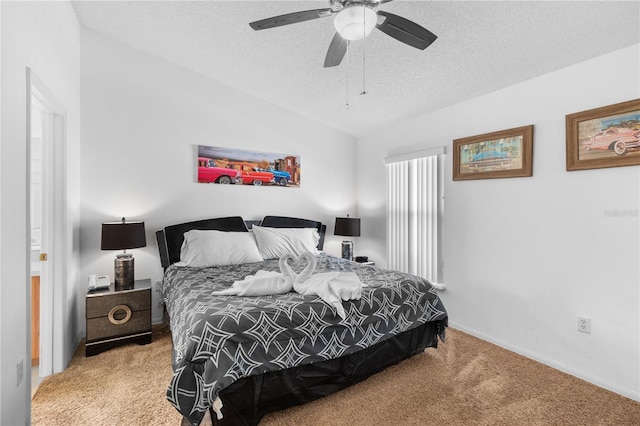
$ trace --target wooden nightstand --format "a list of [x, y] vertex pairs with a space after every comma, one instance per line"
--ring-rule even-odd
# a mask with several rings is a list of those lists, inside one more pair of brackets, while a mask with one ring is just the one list
[[124, 343], [135, 342], [141, 344], [147, 344], [152, 342], [151, 319], [151, 279], [136, 280], [133, 289], [123, 290], [115, 290], [113, 282], [107, 290], [107, 288], [88, 292], [86, 296], [86, 341], [85, 352], [86, 356], [95, 355], [105, 350]]

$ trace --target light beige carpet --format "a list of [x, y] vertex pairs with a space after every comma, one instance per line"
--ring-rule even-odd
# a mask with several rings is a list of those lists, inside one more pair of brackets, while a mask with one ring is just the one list
[[[338, 393], [307, 404], [267, 415], [260, 424], [269, 426], [304, 425], [316, 426], [335, 425], [364, 426], [377, 424], [390, 425], [563, 425], [589, 425], [640, 426], [640, 404], [453, 329], [447, 329], [447, 342], [384, 371], [359, 384]], [[50, 426], [137, 425], [180, 425], [181, 417], [166, 400], [165, 393], [171, 374], [171, 349], [170, 334], [165, 330], [156, 330], [153, 343], [145, 346], [132, 345], [119, 347], [90, 358], [85, 358], [83, 345], [79, 348], [70, 365], [64, 372], [44, 379], [32, 400], [32, 421], [34, 425]], [[210, 419], [206, 418], [203, 424], [210, 424]]]

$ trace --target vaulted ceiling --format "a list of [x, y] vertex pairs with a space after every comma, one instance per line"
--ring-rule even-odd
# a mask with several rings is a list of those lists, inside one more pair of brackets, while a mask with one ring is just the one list
[[397, 0], [381, 5], [379, 9], [410, 19], [437, 35], [438, 39], [424, 51], [405, 45], [375, 29], [365, 42], [352, 42], [348, 54], [339, 67], [323, 68], [323, 62], [335, 29], [330, 17], [259, 31], [249, 28], [249, 22], [277, 15], [329, 6], [329, 1], [74, 1], [73, 5], [81, 24], [87, 28], [237, 89], [313, 119], [357, 137], [399, 120], [422, 115], [590, 58], [640, 42], [640, 1], [519, 1], [419, 1]]

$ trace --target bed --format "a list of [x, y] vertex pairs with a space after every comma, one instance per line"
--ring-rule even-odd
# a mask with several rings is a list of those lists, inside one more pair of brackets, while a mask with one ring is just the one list
[[[164, 274], [162, 292], [173, 341], [172, 365], [174, 373], [167, 390], [167, 398], [183, 416], [183, 424], [198, 425], [209, 410], [214, 425], [257, 425], [264, 414], [311, 401], [341, 390], [430, 347], [437, 347], [438, 339], [444, 341], [447, 313], [435, 289], [423, 278], [341, 259], [322, 252], [326, 227], [318, 221], [268, 215], [260, 222], [247, 222], [237, 216], [210, 219], [168, 226], [156, 233]], [[315, 275], [329, 272], [355, 274], [363, 285], [360, 298], [341, 302], [345, 319], [337, 315], [336, 309], [318, 297], [291, 292], [262, 296], [216, 296], [211, 293], [231, 288], [234, 282], [262, 271], [276, 272], [280, 269], [277, 256], [289, 246], [278, 246], [283, 242], [301, 245], [290, 249], [314, 251]], [[194, 244], [198, 254], [222, 258], [212, 262], [216, 266], [204, 266], [200, 263], [184, 264], [191, 254], [194, 235], [206, 235], [206, 245]], [[240, 246], [226, 244], [232, 239], [256, 242], [260, 256], [256, 259], [251, 246], [238, 255]], [[306, 265], [299, 261], [291, 266], [300, 274]], [[262, 238], [265, 233], [281, 239], [274, 241]], [[216, 235], [214, 246], [209, 245], [209, 235]], [[232, 259], [234, 251], [242, 260]], [[229, 249], [211, 249], [225, 246]], [[250, 234], [247, 223], [253, 228]]]

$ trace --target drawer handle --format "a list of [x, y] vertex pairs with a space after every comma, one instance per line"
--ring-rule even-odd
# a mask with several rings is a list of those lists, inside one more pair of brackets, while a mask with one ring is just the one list
[[[131, 317], [132, 313], [131, 308], [126, 305], [116, 305], [109, 311], [108, 318], [111, 323], [115, 325], [120, 325], [125, 323], [129, 321]], [[124, 317], [119, 319], [115, 318], [116, 313], [122, 316], [122, 311], [124, 311]]]

